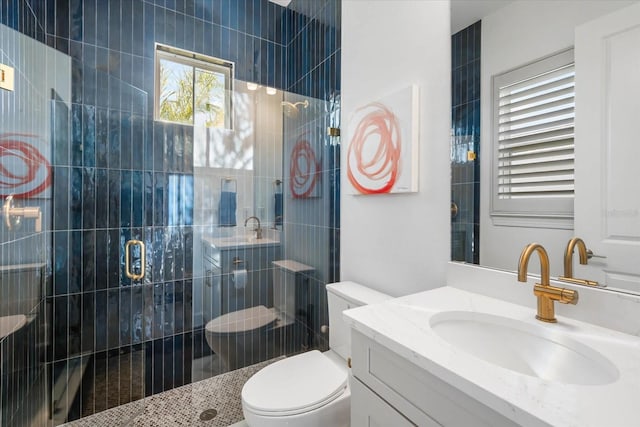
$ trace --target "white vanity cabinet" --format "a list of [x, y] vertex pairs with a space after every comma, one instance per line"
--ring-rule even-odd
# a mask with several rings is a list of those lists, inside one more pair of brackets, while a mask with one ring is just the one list
[[513, 427], [519, 425], [509, 420], [421, 368], [357, 331], [352, 329], [352, 384], [351, 423], [352, 427], [375, 426], [458, 426], [491, 427]]

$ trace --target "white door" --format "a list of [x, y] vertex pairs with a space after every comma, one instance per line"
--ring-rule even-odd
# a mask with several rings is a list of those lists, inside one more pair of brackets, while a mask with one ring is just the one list
[[587, 23], [576, 28], [575, 47], [576, 78], [575, 157], [575, 235], [582, 238], [593, 252], [607, 258], [592, 258], [586, 267], [574, 263], [575, 277], [595, 279], [609, 287], [640, 291], [640, 2]]

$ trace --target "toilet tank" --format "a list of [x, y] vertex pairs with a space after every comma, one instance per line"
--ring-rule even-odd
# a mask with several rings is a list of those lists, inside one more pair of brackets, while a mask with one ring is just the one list
[[347, 281], [329, 284], [326, 286], [328, 299], [329, 323], [329, 334], [330, 348], [345, 359], [349, 358], [351, 341], [350, 328], [345, 322], [342, 313], [345, 310], [361, 306], [383, 302], [393, 298], [390, 296], [353, 282]]
[[285, 324], [293, 322], [296, 315], [296, 293], [297, 289], [307, 285], [308, 279], [315, 269], [314, 267], [303, 264], [296, 261], [286, 259], [272, 262], [273, 266], [273, 303], [278, 315], [282, 317], [281, 321]]

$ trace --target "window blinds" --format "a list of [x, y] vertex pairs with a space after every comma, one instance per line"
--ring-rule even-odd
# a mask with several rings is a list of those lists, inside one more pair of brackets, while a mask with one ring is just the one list
[[494, 127], [497, 131], [497, 197], [503, 199], [573, 198], [574, 190], [574, 65], [572, 63], [514, 82], [508, 78], [502, 79], [506, 83], [499, 82], [495, 92], [498, 96]]

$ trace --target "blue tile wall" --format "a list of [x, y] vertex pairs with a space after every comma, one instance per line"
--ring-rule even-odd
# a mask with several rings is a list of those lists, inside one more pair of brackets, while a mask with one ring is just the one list
[[[81, 365], [86, 369], [77, 397], [58, 402], [53, 410], [68, 414], [64, 419], [70, 420], [191, 382], [191, 361], [210, 352], [201, 326], [192, 327], [192, 280], [203, 273], [192, 270], [193, 203], [193, 134], [189, 127], [156, 123], [152, 120], [154, 43], [158, 42], [234, 61], [237, 78], [324, 100], [330, 107], [321, 119], [321, 125], [339, 127], [340, 79], [340, 0], [294, 0], [288, 10], [265, 0], [7, 0], [0, 2], [0, 22], [72, 57], [72, 105], [53, 101], [52, 133], [54, 182], [51, 230], [42, 247], [51, 249], [50, 287], [42, 303], [51, 335], [47, 337], [41, 370], [31, 369], [29, 375], [47, 371], [50, 385]], [[304, 314], [310, 346], [327, 347], [327, 337], [319, 332], [327, 321], [325, 284], [339, 279], [339, 140], [327, 141], [325, 167], [329, 183], [325, 195], [330, 201], [329, 221], [322, 225], [330, 236], [330, 269], [312, 280]], [[143, 281], [132, 281], [124, 275], [124, 242], [133, 238], [145, 241], [150, 268]], [[2, 414], [17, 414], [3, 425], [29, 424], [25, 415], [37, 400], [27, 399], [28, 389], [8, 400], [9, 393], [2, 393]], [[319, 225], [291, 218], [288, 222], [298, 222], [300, 236], [313, 236]], [[10, 385], [3, 375], [3, 389], [12, 391], [25, 382]], [[294, 254], [303, 238], [286, 242]], [[2, 342], [3, 353], [19, 347], [6, 340]], [[128, 383], [128, 387], [106, 388], [107, 379], [109, 385]]]
[[[479, 208], [480, 184], [479, 180], [480, 138], [480, 71], [481, 49], [481, 20], [452, 36], [452, 113], [451, 168], [452, 172], [451, 183], [451, 200], [458, 206], [458, 214], [452, 221], [452, 250], [451, 259], [479, 264]], [[475, 153], [475, 160], [470, 160], [468, 156], [469, 151]]]
[[[329, 127], [340, 128], [340, 35], [341, 0], [293, 0], [290, 7], [295, 10], [303, 10], [304, 14], [295, 15], [291, 23], [291, 40], [287, 47], [287, 56], [291, 65], [287, 70], [287, 83], [289, 92], [309, 97], [312, 103], [321, 102], [321, 109], [314, 105], [313, 112], [302, 113], [298, 119], [289, 121], [285, 117], [285, 141], [295, 139], [296, 135], [307, 133], [322, 149], [322, 193], [320, 199], [309, 199], [295, 200], [285, 196], [285, 251], [284, 256], [312, 266], [321, 266], [311, 274], [305, 275], [304, 280], [308, 281], [307, 292], [297, 296], [301, 309], [298, 314], [308, 348], [328, 349], [328, 335], [321, 333], [321, 325], [328, 325], [328, 317], [325, 284], [339, 281], [340, 209], [340, 137], [328, 137], [325, 130]], [[322, 206], [329, 206], [328, 212], [316, 216], [316, 210], [322, 210]]]

